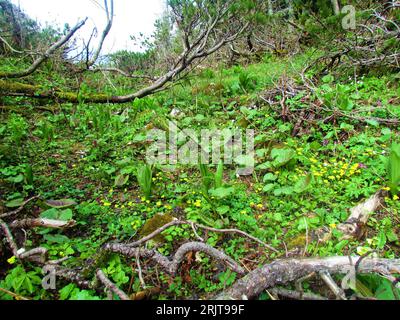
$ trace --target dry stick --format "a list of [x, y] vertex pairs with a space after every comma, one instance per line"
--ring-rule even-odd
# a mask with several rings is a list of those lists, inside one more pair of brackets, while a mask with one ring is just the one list
[[75, 225], [75, 221], [73, 220], [66, 221], [41, 218], [37, 218], [33, 219], [28, 219], [18, 220], [14, 221], [9, 224], [10, 228], [27, 228], [42, 227], [59, 229], [63, 229], [71, 227]]
[[31, 300], [25, 297], [14, 293], [6, 289], [0, 287], [0, 291], [2, 291], [7, 294], [17, 299], [18, 300]]
[[323, 270], [319, 272], [319, 274], [321, 278], [329, 288], [335, 295], [338, 299], [344, 300], [348, 300], [347, 299], [343, 290], [340, 288], [338, 286], [333, 279], [329, 272]]
[[71, 29], [69, 33], [56, 42], [43, 53], [39, 58], [35, 60], [31, 66], [26, 69], [22, 71], [5, 73], [0, 73], [0, 78], [21, 78], [29, 75], [36, 71], [42, 63], [50, 57], [56, 50], [65, 45], [80, 28], [87, 22], [87, 18], [79, 22], [76, 26]]
[[101, 269], [98, 269], [96, 273], [97, 278], [103, 283], [105, 287], [114, 293], [122, 300], [130, 300], [130, 299], [126, 293], [125, 293], [120, 289], [113, 283], [111, 282]]
[[11, 249], [14, 256], [17, 257], [18, 257], [18, 248], [13, 238], [12, 234], [9, 229], [8, 225], [2, 220], [0, 218], [0, 226], [3, 231], [7, 241]]
[[308, 300], [330, 300], [327, 298], [316, 294], [310, 293], [305, 293], [289, 290], [282, 288], [276, 288], [278, 287], [270, 289], [268, 291], [273, 294], [283, 296], [292, 299], [303, 300], [301, 299]]
[[137, 251], [136, 254], [136, 263], [138, 270], [138, 276], [143, 289], [147, 288], [146, 287], [146, 285], [142, 275], [142, 271], [140, 262], [139, 251]]
[[178, 225], [186, 224], [187, 223], [179, 220], [174, 220], [164, 225], [158, 229], [146, 236], [137, 241], [136, 241], [126, 245], [129, 247], [137, 247], [146, 242], [150, 240], [156, 236], [170, 227]]
[[12, 251], [13, 255], [17, 258], [22, 260], [24, 259], [28, 259], [39, 263], [43, 263], [46, 261], [47, 255], [47, 249], [40, 247], [27, 251], [22, 251], [24, 252], [19, 253], [18, 247], [13, 238], [11, 231], [10, 231], [8, 226], [4, 221], [0, 219], [0, 226], [4, 233], [6, 239]]
[[11, 211], [7, 213], [2, 214], [1, 213], [0, 218], [10, 217], [8, 216], [14, 215], [18, 213], [23, 210], [23, 209], [27, 204], [33, 200], [34, 200], [40, 197], [41, 196], [37, 196], [39, 195], [32, 197], [22, 203], [20, 207], [15, 210]]
[[197, 232], [196, 228], [193, 222], [190, 223], [190, 224], [194, 234], [199, 241], [204, 242], [204, 239], [199, 236]]
[[295, 286], [297, 290], [300, 294], [300, 295], [299, 299], [302, 300], [304, 292], [302, 284], [303, 282], [312, 278], [316, 276], [315, 272], [312, 272], [312, 273], [300, 278], [301, 279], [297, 279], [295, 283]]
[[264, 246], [270, 250], [275, 252], [278, 253], [279, 251], [273, 247], [269, 245], [257, 238], [252, 236], [245, 232], [237, 229], [217, 229], [210, 227], [205, 226], [200, 224], [195, 224], [197, 227], [214, 232], [225, 233], [237, 233], [242, 235], [246, 237], [255, 241]]

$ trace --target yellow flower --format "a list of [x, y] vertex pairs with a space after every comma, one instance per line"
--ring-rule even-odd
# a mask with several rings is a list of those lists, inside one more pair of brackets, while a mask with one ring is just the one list
[[382, 189], [382, 190], [387, 191], [391, 190], [390, 189], [389, 187], [385, 187], [383, 188]]
[[196, 200], [194, 203], [195, 206], [197, 207], [201, 207], [202, 203], [201, 205], [201, 200]]
[[7, 259], [7, 262], [10, 264], [14, 264], [16, 261], [16, 257], [14, 256], [10, 257], [12, 258]]
[[399, 199], [400, 198], [396, 195], [394, 195], [393, 197], [393, 201], [394, 199], [395, 201]]
[[257, 208], [262, 209], [263, 208], [263, 204], [259, 204], [258, 203]]
[[333, 229], [336, 229], [337, 225], [336, 223], [332, 223], [328, 225]]
[[103, 206], [107, 207], [111, 206], [111, 203], [110, 202], [104, 201]]
[[161, 201], [157, 201], [156, 204], [159, 208], [162, 204], [162, 202]]

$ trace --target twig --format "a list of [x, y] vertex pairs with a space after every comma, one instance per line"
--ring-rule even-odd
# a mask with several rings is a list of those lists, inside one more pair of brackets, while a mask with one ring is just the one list
[[306, 293], [289, 290], [282, 288], [276, 288], [278, 287], [270, 289], [268, 290], [273, 294], [282, 296], [287, 297], [292, 299], [309, 300], [330, 300], [327, 298], [316, 294], [310, 293]]
[[135, 260], [137, 265], [138, 271], [138, 276], [143, 289], [147, 288], [146, 287], [146, 284], [144, 280], [142, 275], [142, 271], [140, 262], [139, 251], [137, 251], [136, 254], [136, 258]]
[[25, 297], [18, 294], [16, 294], [6, 289], [0, 287], [0, 291], [2, 291], [7, 294], [13, 297], [17, 300], [30, 300], [30, 299]]
[[97, 277], [105, 286], [107, 288], [114, 293], [122, 300], [130, 300], [130, 299], [126, 294], [107, 278], [107, 277], [101, 269], [98, 269], [96, 273]]
[[303, 298], [304, 291], [302, 285], [303, 282], [312, 278], [315, 277], [316, 273], [314, 272], [313, 272], [309, 274], [296, 280], [295, 285], [296, 288], [300, 295], [299, 298], [301, 301]]
[[22, 203], [20, 207], [15, 210], [0, 215], [0, 218], [3, 218], [11, 216], [16, 214], [22, 211], [25, 206], [30, 202], [40, 197], [41, 196], [37, 196], [39, 195], [32, 197]]
[[338, 299], [344, 300], [348, 300], [347, 299], [343, 290], [340, 288], [338, 286], [333, 279], [329, 272], [325, 270], [321, 270], [320, 272], [319, 270], [319, 274], [322, 279], [329, 288], [335, 295]]
[[245, 232], [237, 229], [218, 229], [191, 222], [179, 220], [173, 220], [153, 232], [145, 237], [135, 242], [129, 244], [126, 246], [132, 247], [136, 247], [150, 240], [156, 236], [170, 227], [178, 225], [188, 225], [195, 226], [199, 228], [214, 232], [221, 233], [235, 233], [240, 234], [261, 244], [270, 250], [278, 253], [279, 251], [273, 247], [269, 245], [257, 238], [252, 236]]

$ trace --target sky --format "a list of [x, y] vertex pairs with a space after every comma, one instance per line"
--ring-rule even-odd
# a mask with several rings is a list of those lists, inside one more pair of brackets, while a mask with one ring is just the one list
[[[94, 27], [98, 28], [98, 35], [96, 39], [99, 40], [100, 35], [107, 22], [103, 6], [104, 0], [11, 0], [14, 4], [19, 5], [22, 10], [33, 19], [38, 21], [44, 27], [46, 22], [63, 28], [64, 24], [69, 23], [71, 27], [76, 24], [80, 19], [89, 18], [86, 24], [79, 32], [80, 38], [88, 39], [90, 36]], [[135, 51], [141, 48], [130, 39], [130, 35], [138, 35], [142, 33], [149, 37], [153, 33], [154, 29], [154, 23], [161, 15], [165, 8], [165, 0], [114, 0], [114, 21], [113, 26], [104, 44], [102, 54], [109, 53], [125, 49]]]

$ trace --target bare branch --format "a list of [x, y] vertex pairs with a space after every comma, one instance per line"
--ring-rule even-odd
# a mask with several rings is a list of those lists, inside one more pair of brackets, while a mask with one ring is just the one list
[[3, 218], [11, 216], [17, 214], [22, 211], [25, 206], [30, 202], [33, 200], [37, 199], [41, 196], [34, 196], [23, 202], [20, 207], [15, 210], [0, 215], [0, 218]]
[[[313, 272], [327, 271], [331, 274], [347, 274], [354, 265], [347, 256], [334, 256], [336, 257], [320, 258], [298, 259], [292, 259], [278, 260], [272, 263], [256, 269], [251, 272], [238, 281], [230, 288], [215, 297], [215, 299], [235, 300], [239, 300], [246, 296], [249, 299], [256, 297], [263, 291], [268, 288], [274, 287], [287, 284]], [[397, 274], [400, 273], [400, 259], [364, 259], [359, 266], [359, 273]], [[360, 259], [360, 257], [351, 257], [355, 259]]]
[[75, 225], [75, 221], [73, 220], [66, 221], [41, 218], [36, 218], [32, 219], [29, 219], [17, 220], [10, 223], [10, 227], [13, 228], [28, 228], [43, 227], [47, 228], [64, 229], [72, 227]]
[[96, 273], [97, 277], [104, 285], [107, 288], [117, 295], [121, 300], [130, 300], [130, 299], [127, 294], [120, 289], [113, 283], [111, 282], [101, 269], [98, 269]]
[[107, 20], [107, 24], [105, 28], [102, 33], [99, 43], [99, 44], [92, 58], [88, 61], [87, 61], [86, 65], [88, 69], [95, 64], [98, 59], [102, 49], [105, 40], [109, 33], [111, 29], [113, 24], [114, 14], [114, 0], [110, 0], [110, 7], [112, 8], [109, 8], [108, 0], [104, 0], [104, 8], [106, 12]]
[[65, 45], [80, 28], [87, 22], [87, 18], [80, 22], [68, 32], [69, 33], [56, 42], [50, 47], [37, 59], [34, 62], [30, 67], [25, 70], [17, 72], [10, 72], [0, 73], [0, 78], [21, 78], [29, 75], [36, 71], [42, 63], [48, 59], [55, 51]]

